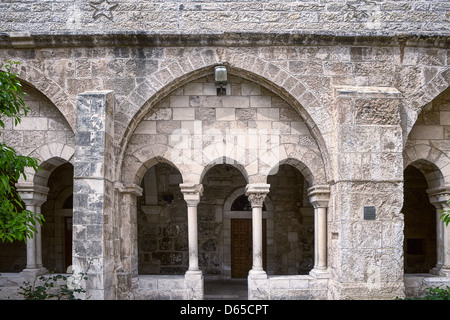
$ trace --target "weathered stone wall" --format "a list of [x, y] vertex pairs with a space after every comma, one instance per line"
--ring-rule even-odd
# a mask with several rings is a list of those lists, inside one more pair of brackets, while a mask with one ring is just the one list
[[387, 34], [400, 33], [442, 33], [449, 32], [449, 1], [358, 1], [354, 0], [340, 1], [335, 0], [319, 1], [275, 1], [271, 0], [257, 1], [171, 1], [154, 0], [150, 1], [141, 0], [137, 1], [125, 0], [102, 3], [95, 1], [43, 1], [15, 0], [2, 3], [0, 9], [3, 13], [2, 31], [17, 31], [32, 30], [36, 32], [55, 32], [70, 31], [75, 32], [94, 31], [145, 31], [155, 33], [182, 33], [253, 32], [304, 32], [325, 33], [366, 34], [383, 33]]
[[[1, 4], [0, 61], [20, 60], [19, 77], [47, 98], [61, 113], [45, 114], [47, 100], [39, 96], [39, 111], [14, 130], [7, 128], [2, 136], [25, 154], [39, 157], [44, 164], [42, 173], [30, 178], [35, 184], [44, 186], [51, 171], [63, 162], [72, 161], [75, 167], [74, 254], [76, 266], [86, 267], [90, 258], [95, 257], [89, 289], [95, 298], [130, 298], [129, 292], [138, 287], [137, 270], [136, 198], [142, 191], [139, 187], [146, 171], [163, 158], [178, 168], [184, 183], [200, 184], [215, 159], [223, 159], [226, 153], [216, 151], [213, 136], [205, 136], [209, 128], [223, 139], [226, 129], [280, 129], [279, 160], [298, 169], [309, 186], [331, 185], [331, 196], [328, 212], [328, 264], [330, 275], [327, 298], [392, 298], [403, 293], [403, 170], [409, 163], [422, 170], [430, 188], [444, 189], [449, 180], [447, 103], [450, 80], [448, 33], [449, 1], [309, 1], [305, 2], [245, 1], [188, 2], [144, 1], [91, 2], [85, 1], [31, 1], [9, 1]], [[250, 183], [267, 183], [267, 169], [277, 166], [261, 155], [255, 163], [235, 156], [228, 159]], [[212, 77], [214, 65], [226, 65], [232, 81], [225, 96], [217, 97]], [[192, 138], [185, 155], [195, 160], [188, 164], [172, 156], [182, 147], [182, 133]], [[269, 278], [264, 284], [273, 283], [275, 296], [279, 297], [278, 286], [296, 288], [305, 284], [304, 279], [285, 282]], [[108, 92], [106, 101], [82, 100], [93, 91]], [[198, 147], [212, 153], [211, 157], [199, 159], [189, 152]], [[281, 233], [294, 239], [305, 230], [285, 230], [280, 222]], [[375, 220], [364, 218], [365, 207], [375, 207]], [[298, 263], [303, 254], [295, 247], [292, 262]], [[174, 296], [186, 296], [178, 291]]]

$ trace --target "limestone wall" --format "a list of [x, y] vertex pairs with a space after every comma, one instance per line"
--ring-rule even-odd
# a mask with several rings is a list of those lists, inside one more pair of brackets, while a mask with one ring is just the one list
[[3, 18], [1, 31], [64, 32], [79, 32], [142, 31], [154, 33], [178, 33], [183, 34], [198, 33], [247, 32], [295, 32], [345, 34], [363, 33], [367, 34], [436, 33], [444, 34], [449, 32], [449, 1], [358, 1], [354, 0], [338, 1], [334, 0], [320, 1], [275, 1], [271, 0], [257, 1], [169, 1], [156, 0], [148, 1], [143, 0], [135, 1], [128, 0], [116, 1], [44, 1], [15, 0], [1, 3], [0, 9]]
[[[32, 94], [27, 101], [34, 111], [18, 128], [7, 127], [1, 136], [24, 154], [40, 157], [45, 169], [32, 180], [39, 185], [46, 185], [49, 173], [62, 163], [73, 161], [75, 166], [75, 262], [84, 269], [90, 258], [95, 257], [89, 289], [95, 298], [104, 298], [127, 297], [127, 290], [137, 286], [136, 198], [142, 192], [140, 185], [148, 169], [161, 160], [177, 167], [184, 183], [200, 184], [217, 159], [229, 161], [242, 175], [247, 183], [266, 183], [269, 170], [277, 167], [277, 161], [266, 163], [273, 151], [253, 157], [251, 144], [227, 159], [224, 147], [227, 130], [253, 130], [278, 132], [280, 150], [274, 160], [293, 166], [302, 174], [308, 186], [327, 185], [331, 190], [327, 218], [327, 264], [329, 272], [328, 298], [391, 298], [403, 293], [403, 169], [411, 163], [423, 171], [430, 188], [445, 188], [449, 178], [448, 151], [448, 89], [450, 82], [448, 1], [141, 1], [29, 1], [4, 1], [0, 5], [0, 61], [14, 60], [21, 63], [16, 72]], [[284, 264], [270, 266], [274, 272], [294, 273], [311, 245], [309, 235], [300, 247], [301, 236], [310, 232], [299, 223], [301, 217], [293, 210], [286, 215], [293, 219], [274, 218], [272, 239], [283, 236], [279, 248], [290, 248], [278, 256]], [[212, 76], [215, 65], [227, 66], [230, 77], [226, 96], [217, 96]], [[216, 253], [225, 248], [218, 246], [212, 254], [201, 257], [212, 273]], [[207, 250], [215, 247], [210, 239], [203, 238]], [[375, 209], [375, 216], [366, 218], [365, 209]], [[291, 286], [274, 280], [274, 286]], [[273, 244], [274, 257], [279, 252]], [[214, 208], [214, 220], [219, 216]]]

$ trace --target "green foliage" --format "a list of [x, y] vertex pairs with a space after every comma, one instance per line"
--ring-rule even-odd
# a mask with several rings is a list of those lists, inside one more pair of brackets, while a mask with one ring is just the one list
[[[76, 300], [74, 293], [85, 293], [86, 291], [80, 286], [67, 285], [69, 284], [72, 277], [58, 274], [56, 275], [45, 275], [38, 277], [36, 277], [33, 283], [24, 283], [25, 286], [21, 286], [18, 294], [22, 295], [25, 300]], [[81, 272], [79, 278], [82, 279], [87, 280], [86, 274]]]
[[[442, 220], [442, 222], [446, 224], [447, 227], [450, 222], [450, 211], [448, 208], [447, 210], [443, 210], [441, 211], [442, 215], [441, 214], [440, 220]], [[450, 203], [450, 200], [448, 200], [447, 203]]]
[[[15, 150], [4, 143], [0, 143], [0, 240], [12, 242], [15, 240], [24, 241], [32, 237], [35, 231], [35, 225], [44, 221], [43, 216], [24, 209], [21, 199], [15, 188], [15, 184], [21, 176], [26, 179], [25, 168], [30, 167], [36, 171], [39, 169], [37, 159], [25, 156], [18, 155]], [[0, 127], [5, 128], [4, 117], [13, 118], [15, 126], [20, 123], [22, 115], [26, 115], [30, 109], [25, 106], [22, 96], [26, 93], [22, 92], [21, 84], [11, 69], [14, 64], [19, 64], [9, 61], [5, 66], [5, 70], [2, 70], [0, 65]]]
[[426, 294], [422, 297], [414, 298], [396, 299], [399, 300], [450, 300], [450, 287], [447, 286], [445, 289], [440, 287], [430, 287], [426, 289]]
[[423, 299], [424, 300], [450, 300], [450, 287], [447, 286], [445, 289], [438, 287], [432, 287], [427, 289], [427, 292]]

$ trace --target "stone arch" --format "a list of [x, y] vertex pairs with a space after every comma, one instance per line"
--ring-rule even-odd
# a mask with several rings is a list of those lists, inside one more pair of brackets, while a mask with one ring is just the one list
[[[53, 142], [39, 147], [29, 154], [30, 157], [37, 158], [39, 161], [40, 170], [36, 172], [30, 168], [26, 168], [25, 172], [27, 177], [26, 181], [33, 181], [32, 184], [46, 186], [48, 178], [54, 169], [63, 164], [67, 162], [73, 162], [73, 158], [75, 149], [72, 146], [58, 142]], [[26, 182], [21, 176], [17, 184], [22, 184]]]
[[435, 188], [444, 186], [449, 182], [450, 176], [450, 158], [440, 150], [434, 147], [424, 144], [420, 144], [405, 148], [403, 153], [404, 157], [404, 170], [408, 165], [412, 165], [421, 171], [427, 180], [429, 188]]
[[75, 101], [57, 82], [50, 78], [41, 70], [28, 64], [25, 59], [20, 65], [19, 69], [15, 71], [20, 81], [37, 90], [50, 100], [55, 107], [60, 111], [70, 126], [70, 127], [74, 133], [76, 130], [76, 110]]
[[[227, 197], [224, 202], [224, 212], [228, 212], [231, 211], [231, 207], [234, 201], [240, 196], [244, 194], [245, 194], [245, 187], [241, 187], [236, 189], [231, 193]], [[269, 196], [267, 194], [264, 200], [264, 202], [266, 207], [266, 211], [273, 215], [273, 213], [274, 209], [273, 204]]]
[[[118, 108], [115, 115], [115, 132], [119, 139], [118, 170], [118, 176], [122, 176], [121, 172], [124, 162], [124, 155], [129, 139], [138, 125], [150, 109], [154, 107], [157, 103], [175, 89], [193, 80], [212, 73], [215, 65], [222, 64], [227, 66], [230, 74], [269, 87], [271, 91], [278, 95], [287, 102], [299, 114], [309, 127], [322, 153], [323, 161], [327, 164], [326, 173], [330, 171], [326, 145], [321, 133], [322, 129], [330, 128], [332, 119], [327, 106], [322, 105], [309, 87], [298, 78], [293, 76], [281, 67], [275, 64], [249, 54], [235, 53], [230, 49], [222, 48], [218, 49], [207, 49], [171, 62], [163, 69], [157, 71], [136, 87]], [[321, 118], [322, 123], [316, 123], [308, 111], [311, 110]]]
[[136, 151], [133, 155], [128, 157], [129, 159], [127, 162], [127, 171], [124, 171], [124, 176], [123, 178], [124, 184], [130, 183], [134, 183], [136, 185], [140, 185], [145, 174], [151, 167], [159, 163], [165, 163], [171, 166], [180, 171], [182, 177], [184, 181], [183, 173], [177, 165], [171, 161], [167, 160], [164, 154], [160, 155], [156, 152], [157, 146], [147, 146]]
[[326, 178], [324, 164], [321, 156], [314, 151], [305, 147], [293, 144], [281, 145], [283, 153], [280, 153], [279, 161], [267, 171], [266, 180], [268, 176], [276, 173], [280, 165], [287, 164], [299, 170], [310, 186], [321, 184], [326, 184]]
[[423, 108], [440, 94], [448, 88], [450, 84], [450, 68], [446, 68], [438, 72], [417, 90], [408, 96], [405, 97], [405, 105], [410, 107], [410, 113], [406, 112], [406, 122], [404, 125], [404, 143], [406, 143], [408, 136], [412, 129], [419, 115]]
[[247, 182], [249, 181], [249, 176], [247, 171], [245, 167], [237, 161], [228, 157], [223, 156], [216, 159], [210, 162], [204, 166], [198, 181], [195, 181], [195, 183], [202, 183], [204, 177], [209, 170], [210, 169], [216, 165], [224, 164], [225, 165], [229, 165], [234, 167], [240, 171]]

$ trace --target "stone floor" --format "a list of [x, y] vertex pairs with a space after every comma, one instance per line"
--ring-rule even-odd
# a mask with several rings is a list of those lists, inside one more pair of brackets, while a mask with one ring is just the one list
[[247, 279], [232, 279], [230, 280], [204, 280], [204, 300], [248, 300], [248, 290]]

